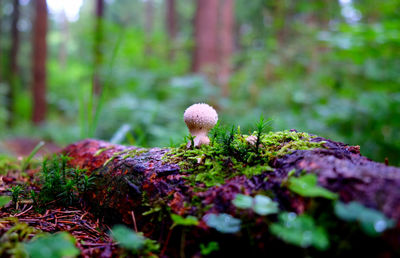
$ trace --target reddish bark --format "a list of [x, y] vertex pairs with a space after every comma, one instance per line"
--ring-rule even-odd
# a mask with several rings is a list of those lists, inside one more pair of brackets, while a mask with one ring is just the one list
[[32, 66], [33, 76], [33, 85], [32, 89], [33, 99], [33, 114], [32, 119], [33, 123], [37, 125], [45, 121], [47, 108], [46, 95], [46, 69], [47, 47], [46, 37], [47, 33], [47, 7], [46, 0], [35, 0], [35, 17], [33, 25], [33, 62]]
[[220, 19], [219, 24], [219, 62], [218, 83], [220, 86], [222, 91], [222, 95], [226, 98], [229, 94], [229, 86], [228, 84], [231, 72], [231, 59], [233, 54], [234, 46], [233, 33], [234, 35], [234, 0], [220, 0], [220, 8], [219, 15]]
[[215, 78], [215, 72], [213, 72], [218, 62], [217, 34], [218, 28], [218, 0], [197, 0], [197, 5], [194, 24], [194, 28], [195, 46], [192, 61], [192, 71], [198, 73], [205, 73], [211, 75], [212, 78]]
[[198, 0], [195, 19], [195, 46], [192, 64], [192, 71], [208, 75], [210, 79], [221, 87], [222, 95], [226, 97], [229, 95], [229, 88], [228, 84], [231, 71], [231, 60], [234, 49], [234, 42], [233, 38], [234, 32], [234, 0]]
[[174, 44], [176, 39], [177, 33], [177, 18], [176, 5], [175, 0], [166, 0], [166, 27], [168, 35], [168, 39], [170, 46], [169, 55], [169, 59], [173, 61], [175, 53], [174, 48]]
[[[281, 158], [271, 161], [269, 165], [274, 168], [274, 172], [265, 172], [269, 179], [265, 183], [256, 178], [248, 179], [244, 176], [238, 176], [228, 180], [224, 185], [209, 188], [211, 198], [206, 204], [215, 203], [214, 210], [220, 212], [226, 212], [217, 207], [217, 195], [211, 193], [218, 189], [230, 188], [230, 191], [221, 191], [221, 196], [227, 194], [231, 196], [242, 191], [248, 194], [260, 190], [274, 189], [274, 185], [281, 187], [282, 182], [287, 179], [287, 175], [291, 170], [312, 172], [318, 175], [318, 182], [322, 186], [340, 194], [341, 198], [346, 202], [355, 200], [385, 213], [389, 217], [400, 220], [400, 207], [396, 204], [400, 203], [400, 169], [371, 161], [360, 155], [358, 146], [350, 146], [318, 137], [311, 141], [326, 141], [325, 145], [326, 149], [298, 150]], [[185, 181], [180, 172], [180, 167], [176, 164], [172, 164], [162, 160], [163, 155], [168, 152], [168, 149], [155, 148], [146, 150], [133, 147], [126, 147], [96, 140], [85, 140], [69, 146], [62, 151], [73, 158], [71, 165], [87, 169], [92, 173], [101, 171], [102, 179], [108, 178], [112, 181], [116, 177], [127, 177], [138, 183], [136, 191], [141, 192], [146, 189], [150, 195], [157, 193], [163, 195], [173, 195], [177, 192], [176, 198], [188, 200], [192, 194], [197, 195], [200, 194], [186, 190], [182, 197], [181, 187], [188, 188], [182, 185]], [[127, 150], [144, 150], [131, 158], [124, 158]], [[172, 211], [179, 214], [192, 213], [193, 211], [178, 209]], [[105, 165], [105, 163], [113, 154], [122, 151], [126, 152], [117, 155]], [[280, 194], [279, 190], [276, 194], [288, 195], [284, 189]], [[202, 192], [202, 197], [207, 196], [206, 192]], [[110, 193], [104, 193], [110, 197]], [[125, 213], [125, 209], [119, 212]], [[95, 154], [102, 150], [100, 154]], [[171, 203], [175, 202], [171, 198]], [[137, 201], [135, 205], [140, 205]], [[123, 204], [118, 204], [117, 208]]]
[[[199, 182], [194, 186], [190, 181], [185, 179], [186, 175], [177, 164], [172, 164], [163, 160], [163, 156], [169, 150], [156, 148], [142, 151], [131, 157], [126, 157], [126, 152], [118, 154], [117, 152], [138, 149], [134, 147], [125, 147], [95, 140], [85, 140], [69, 146], [62, 151], [72, 157], [71, 165], [87, 169], [88, 173], [96, 176], [95, 188], [84, 196], [91, 208], [112, 222], [123, 221], [128, 224], [133, 224], [132, 211], [134, 211], [137, 228], [153, 239], [159, 239], [168, 256], [176, 257], [180, 239], [176, 234], [171, 234], [169, 212], [184, 216], [191, 215], [201, 218], [204, 214], [215, 213], [228, 213], [238, 217], [248, 216], [249, 230], [246, 234], [232, 235], [215, 234], [207, 228], [206, 224], [201, 220], [199, 225], [186, 234], [185, 247], [187, 254], [194, 255], [193, 250], [198, 250], [199, 243], [212, 240], [220, 243], [224, 255], [245, 255], [250, 249], [254, 257], [263, 254], [282, 254], [292, 256], [300, 250], [270, 239], [268, 227], [262, 217], [257, 217], [252, 213], [240, 212], [233, 206], [232, 201], [237, 193], [252, 195], [262, 192], [271, 192], [282, 209], [301, 213], [307, 210], [315, 210], [317, 202], [328, 214], [332, 204], [322, 199], [312, 200], [293, 194], [284, 185], [288, 178], [288, 173], [315, 173], [318, 177], [318, 184], [338, 193], [341, 200], [346, 202], [355, 200], [367, 206], [381, 211], [398, 222], [400, 221], [400, 169], [371, 161], [360, 155], [357, 146], [349, 146], [317, 137], [314, 141], [326, 140], [325, 149], [299, 150], [269, 163], [275, 170], [249, 178], [243, 175], [233, 177], [220, 186], [211, 187], [204, 191], [195, 190], [203, 183]], [[395, 254], [400, 234], [400, 222], [396, 228], [379, 238], [368, 238], [361, 234], [354, 234], [354, 228], [346, 227], [346, 222], [331, 218], [339, 231], [334, 233], [340, 236], [346, 235], [346, 243], [351, 245], [351, 249], [345, 249], [341, 254], [351, 255], [360, 254], [375, 257], [384, 254]], [[153, 208], [159, 209], [148, 215], [144, 214]], [[336, 245], [329, 250], [336, 250], [344, 247]], [[256, 242], [250, 243], [248, 236]], [[109, 159], [115, 154], [115, 158]]]
[[20, 5], [19, 0], [13, 0], [13, 11], [12, 15], [11, 34], [12, 41], [11, 50], [11, 56], [10, 60], [11, 72], [13, 76], [16, 76], [18, 72], [18, 54], [20, 42], [20, 40], [18, 28], [18, 23], [20, 15]]
[[[0, 83], [1, 83], [3, 78], [2, 77], [3, 72], [2, 68], [3, 70], [2, 61], [2, 50], [1, 39], [0, 42]], [[0, 15], [0, 35], [2, 35], [2, 15]], [[2, 13], [2, 1], [0, 0], [0, 13]]]
[[146, 55], [150, 55], [152, 52], [152, 41], [154, 22], [154, 4], [153, 0], [146, 0], [145, 5], [145, 28], [146, 42], [145, 51]]
[[13, 9], [11, 25], [11, 39], [10, 62], [10, 69], [9, 84], [8, 82], [9, 87], [7, 92], [6, 101], [6, 106], [8, 113], [7, 125], [12, 127], [13, 121], [14, 110], [15, 98], [15, 94], [17, 85], [18, 71], [18, 55], [20, 42], [20, 38], [18, 28], [18, 23], [20, 15], [20, 5], [19, 0], [13, 0]]

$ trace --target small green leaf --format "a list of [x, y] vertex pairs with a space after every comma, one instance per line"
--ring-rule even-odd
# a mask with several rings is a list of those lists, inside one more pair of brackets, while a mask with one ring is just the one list
[[161, 209], [161, 207], [157, 207], [159, 206], [155, 207], [154, 207], [147, 211], [142, 213], [143, 216], [146, 216], [160, 211]]
[[335, 205], [335, 214], [340, 218], [346, 221], [358, 221], [362, 228], [365, 233], [371, 236], [376, 236], [386, 230], [395, 226], [395, 222], [392, 220], [387, 218], [384, 214], [379, 211], [372, 209], [368, 208], [357, 202], [352, 202], [345, 204], [341, 202], [337, 202]]
[[12, 198], [9, 196], [0, 196], [0, 208], [6, 205], [10, 202]]
[[206, 214], [203, 218], [203, 219], [209, 227], [214, 228], [218, 231], [222, 233], [235, 233], [239, 231], [240, 229], [241, 224], [241, 220], [235, 218], [228, 214], [223, 213], [221, 214]]
[[196, 217], [192, 216], [188, 216], [185, 218], [176, 214], [171, 214], [171, 217], [174, 223], [173, 224], [171, 227], [172, 228], [178, 225], [187, 226], [197, 226], [199, 223], [198, 219]]
[[307, 197], [321, 197], [329, 199], [337, 199], [338, 195], [328, 190], [317, 185], [317, 178], [315, 174], [307, 174], [305, 175], [300, 177], [294, 178], [296, 177], [290, 177], [289, 179], [289, 183], [288, 188], [292, 191], [302, 196]]
[[279, 214], [279, 223], [275, 223], [270, 226], [270, 232], [286, 242], [299, 246], [304, 248], [312, 246], [316, 247], [317, 249], [324, 250], [329, 247], [329, 240], [324, 228], [316, 226], [312, 217], [305, 215], [299, 215], [299, 216], [294, 213], [288, 213], [287, 212]]
[[277, 213], [279, 211], [278, 206], [278, 204], [270, 199], [269, 197], [261, 195], [256, 195], [254, 199], [254, 205], [253, 209], [257, 214], [261, 215], [265, 215]]
[[117, 225], [113, 227], [112, 231], [112, 235], [113, 239], [117, 241], [121, 246], [129, 250], [136, 252], [143, 248], [145, 244], [145, 237], [122, 225]]
[[218, 242], [213, 241], [209, 242], [207, 245], [201, 244], [200, 243], [201, 253], [203, 255], [208, 255], [215, 251], [217, 251], [219, 250], [219, 246]]
[[237, 194], [232, 202], [237, 208], [246, 209], [251, 208], [253, 204], [253, 198], [250, 196], [245, 195], [241, 194]]
[[58, 233], [44, 236], [25, 244], [25, 248], [30, 257], [33, 258], [51, 257], [54, 258], [71, 257], [75, 257], [79, 255], [80, 251], [75, 245], [75, 240], [73, 236], [66, 232], [60, 232]]
[[265, 215], [277, 213], [279, 211], [277, 203], [272, 201], [269, 197], [262, 195], [257, 195], [253, 198], [250, 196], [239, 194], [237, 194], [232, 202], [238, 208], [247, 209], [252, 208], [254, 212], [260, 215]]

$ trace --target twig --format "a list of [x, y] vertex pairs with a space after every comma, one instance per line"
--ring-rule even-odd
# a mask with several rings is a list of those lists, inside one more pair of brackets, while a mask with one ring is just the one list
[[85, 212], [80, 218], [81, 221], [88, 213], [89, 212]]
[[172, 234], [173, 229], [170, 229], [169, 231], [162, 250], [160, 253], [160, 257], [163, 257], [168, 245], [170, 239]]
[[32, 209], [33, 206], [30, 206], [29, 208], [24, 211], [13, 216], [13, 217], [17, 217], [22, 215], [26, 213], [27, 212]]
[[114, 243], [110, 243], [106, 242], [102, 243], [87, 243], [83, 242], [85, 243], [81, 243], [81, 245], [90, 246], [95, 246], [110, 245], [115, 246], [118, 244]]
[[180, 252], [180, 256], [181, 258], [185, 258], [185, 245], [186, 231], [184, 227], [182, 230], [181, 237]]
[[131, 213], [134, 225], [135, 232], [138, 232], [137, 225], [136, 226], [136, 221], [134, 213], [134, 211], [131, 211]]

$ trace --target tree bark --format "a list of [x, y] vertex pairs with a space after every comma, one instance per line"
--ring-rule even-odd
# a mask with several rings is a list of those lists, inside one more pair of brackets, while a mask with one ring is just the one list
[[145, 51], [146, 55], [151, 55], [152, 51], [152, 41], [154, 25], [154, 1], [152, 0], [146, 0], [145, 3], [145, 28], [146, 44]]
[[[2, 83], [3, 79], [3, 62], [2, 57], [3, 59], [2, 53], [3, 49], [2, 48], [2, 42], [0, 38], [0, 83]], [[3, 14], [2, 16], [3, 10], [3, 5], [2, 7], [3, 2], [0, 0], [0, 35], [2, 35], [2, 24]]]
[[[341, 253], [336, 250], [340, 245], [332, 247], [330, 255], [334, 257], [338, 253], [345, 255], [360, 253], [371, 256], [396, 253], [400, 231], [400, 169], [371, 161], [360, 155], [358, 146], [350, 146], [318, 137], [311, 141], [326, 141], [325, 149], [299, 150], [280, 158], [273, 160], [269, 164], [274, 170], [249, 178], [243, 175], [228, 179], [223, 185], [211, 187], [201, 193], [186, 179], [178, 164], [174, 164], [163, 160], [163, 156], [167, 153], [169, 149], [141, 149], [111, 144], [96, 140], [85, 140], [66, 147], [62, 152], [72, 157], [70, 164], [76, 167], [87, 169], [88, 173], [96, 177], [95, 188], [84, 196], [93, 211], [97, 211], [111, 223], [122, 221], [127, 224], [137, 223], [138, 229], [154, 239], [160, 239], [168, 255], [173, 256], [180, 255], [172, 247], [179, 244], [181, 238], [171, 233], [169, 213], [174, 213], [185, 217], [189, 215], [200, 216], [212, 213], [228, 213], [247, 221], [251, 231], [236, 236], [216, 234], [208, 228], [203, 221], [186, 235], [185, 253], [192, 255], [200, 242], [218, 241], [225, 255], [246, 255], [276, 254], [293, 255], [303, 251], [285, 246], [282, 242], [273, 241], [269, 234], [268, 226], [263, 219], [252, 214], [240, 212], [233, 206], [232, 201], [237, 193], [252, 195], [262, 192], [270, 192], [278, 202], [281, 208], [299, 213], [309, 210], [316, 210], [316, 203], [322, 206], [325, 213], [331, 209], [331, 204], [323, 199], [312, 200], [291, 193], [284, 185], [290, 174], [313, 173], [317, 175], [319, 185], [339, 194], [341, 202], [357, 201], [368, 207], [379, 210], [398, 223], [396, 228], [389, 231], [380, 238], [367, 238], [361, 234], [354, 234], [354, 228], [348, 232], [343, 221], [334, 221], [345, 240], [353, 247]], [[125, 156], [128, 150], [137, 151], [135, 156]], [[254, 237], [252, 241], [243, 240], [250, 236]], [[304, 256], [311, 254], [303, 252]]]
[[32, 64], [33, 78], [33, 85], [32, 89], [33, 99], [33, 113], [32, 120], [35, 125], [38, 125], [44, 122], [46, 118], [47, 107], [46, 96], [46, 70], [47, 48], [47, 43], [46, 39], [47, 31], [47, 7], [46, 0], [35, 0], [35, 17], [33, 25], [33, 60]]
[[175, 44], [177, 33], [177, 17], [176, 4], [175, 0], [166, 0], [166, 26], [168, 38], [169, 50], [169, 60], [173, 60], [175, 55]]
[[10, 128], [13, 125], [14, 113], [15, 97], [18, 78], [18, 57], [20, 41], [19, 33], [18, 28], [18, 23], [20, 15], [20, 5], [19, 0], [13, 0], [13, 9], [11, 25], [11, 40], [10, 63], [10, 67], [9, 84], [8, 82], [9, 87], [7, 93], [6, 99], [6, 103], [8, 114], [7, 124]]
[[195, 47], [192, 62], [192, 72], [201, 73], [206, 75], [221, 88], [222, 96], [227, 97], [229, 94], [229, 88], [228, 84], [231, 72], [231, 60], [234, 49], [234, 0], [198, 0], [197, 5], [195, 19]]
[[215, 69], [218, 63], [217, 33], [218, 29], [218, 0], [197, 0], [197, 5], [194, 23], [194, 28], [195, 46], [192, 61], [192, 72], [209, 74], [211, 78], [215, 78]]
[[101, 70], [103, 62], [104, 57], [103, 56], [103, 52], [104, 30], [103, 26], [104, 12], [105, 7], [104, 4], [104, 0], [95, 0], [95, 15], [94, 44], [93, 48], [94, 62], [93, 85], [93, 95], [99, 96], [102, 90]]
[[220, 0], [220, 6], [219, 15], [220, 19], [219, 26], [219, 61], [218, 84], [220, 85], [223, 97], [228, 97], [229, 93], [229, 82], [231, 71], [231, 64], [234, 47], [234, 37], [233, 39], [234, 31], [234, 0]]

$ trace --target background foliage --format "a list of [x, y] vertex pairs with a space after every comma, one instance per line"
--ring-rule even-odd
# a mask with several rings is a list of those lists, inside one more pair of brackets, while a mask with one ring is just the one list
[[[314, 1], [302, 0], [268, 1], [264, 0], [235, 0], [235, 53], [232, 59], [234, 70], [229, 83], [230, 97], [222, 97], [218, 86], [206, 77], [189, 73], [194, 42], [192, 22], [196, 6], [194, 1], [177, 1], [179, 33], [174, 44], [175, 60], [168, 59], [170, 43], [164, 25], [165, 1], [154, 1], [154, 26], [150, 33], [145, 30], [145, 1], [133, 0], [106, 1], [106, 11], [104, 19], [104, 65], [100, 68], [105, 89], [102, 99], [93, 101], [101, 104], [98, 115], [98, 123], [90, 124], [91, 87], [93, 70], [94, 19], [93, 12], [93, 1], [86, 0], [81, 7], [78, 20], [68, 22], [67, 35], [63, 27], [62, 13], [51, 13], [48, 37], [48, 88], [47, 97], [50, 108], [46, 124], [34, 128], [30, 123], [30, 65], [31, 1], [22, 1], [20, 26], [21, 46], [19, 57], [20, 75], [15, 116], [16, 124], [11, 128], [6, 127], [7, 112], [3, 104], [7, 82], [2, 81], [0, 85], [0, 138], [25, 135], [42, 138], [64, 144], [89, 136], [110, 140], [125, 123], [130, 127], [122, 143], [146, 146], [169, 146], [180, 142], [187, 132], [182, 116], [184, 109], [193, 102], [207, 102], [218, 108], [221, 123], [240, 125], [244, 133], [251, 129], [261, 114], [272, 119], [274, 130], [294, 128], [355, 145], [360, 145], [364, 155], [381, 162], [388, 156], [389, 163], [399, 165], [400, 133], [400, 4], [400, 0], [387, 0], [377, 3], [367, 0]], [[13, 6], [9, 0], [2, 3], [1, 67], [3, 75], [7, 73], [7, 52], [10, 46], [8, 28]], [[67, 56], [64, 61], [60, 57], [60, 50], [65, 42]]]

